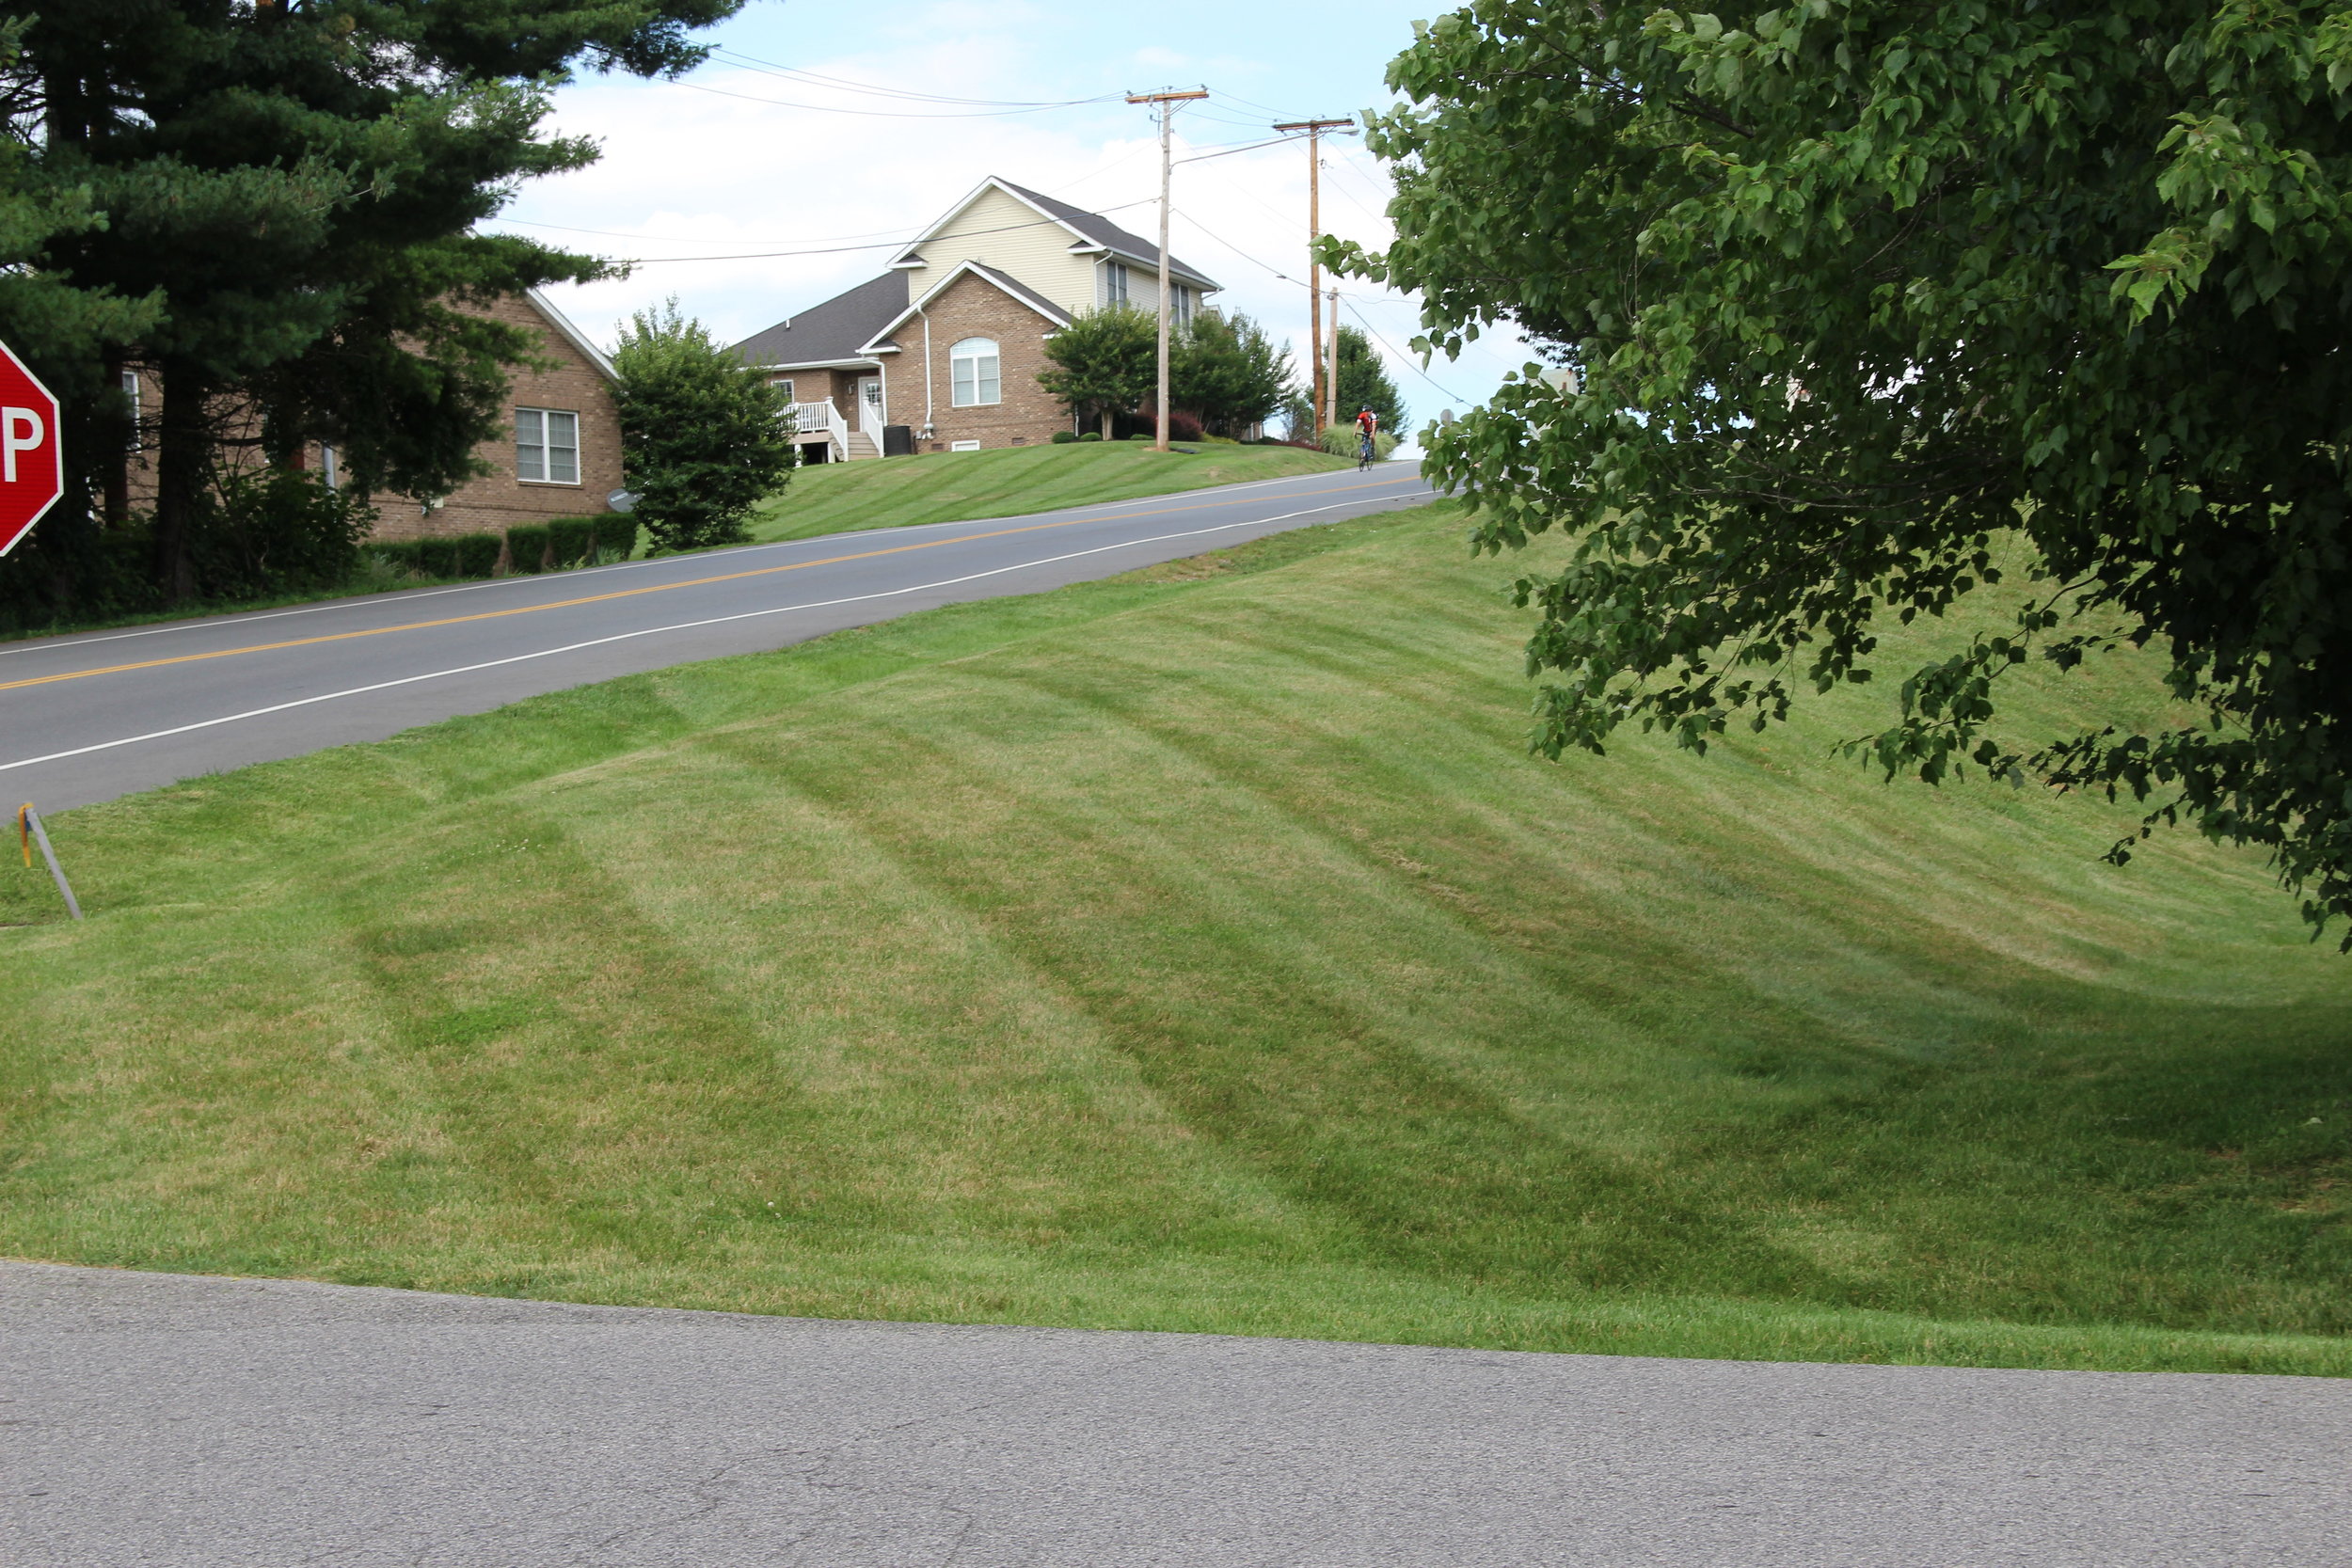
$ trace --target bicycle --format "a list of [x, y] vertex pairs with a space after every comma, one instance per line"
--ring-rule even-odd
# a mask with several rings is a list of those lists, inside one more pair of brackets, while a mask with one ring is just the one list
[[1359, 439], [1359, 472], [1368, 471], [1375, 460], [1375, 445], [1373, 436], [1366, 435]]

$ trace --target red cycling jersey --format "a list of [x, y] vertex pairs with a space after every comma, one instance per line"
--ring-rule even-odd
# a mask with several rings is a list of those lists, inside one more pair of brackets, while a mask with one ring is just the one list
[[1356, 421], [1362, 436], [1371, 436], [1376, 433], [1377, 416], [1370, 410], [1364, 410], [1359, 413]]

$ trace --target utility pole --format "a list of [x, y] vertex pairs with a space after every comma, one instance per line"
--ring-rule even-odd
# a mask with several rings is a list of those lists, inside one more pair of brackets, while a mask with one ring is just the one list
[[1319, 137], [1325, 131], [1353, 135], [1356, 128], [1353, 117], [1280, 124], [1271, 127], [1278, 133], [1305, 132], [1310, 151], [1309, 277], [1311, 316], [1310, 356], [1313, 435], [1319, 439], [1324, 425], [1326, 396], [1321, 311], [1322, 302], [1319, 256], [1316, 245], [1320, 235], [1319, 214]]
[[1171, 117], [1177, 103], [1209, 97], [1205, 87], [1187, 90], [1127, 95], [1128, 103], [1152, 103], [1159, 106], [1162, 167], [1159, 227], [1155, 450], [1168, 451], [1169, 392], [1170, 276], [1169, 261]]
[[1333, 286], [1328, 292], [1328, 335], [1327, 341], [1326, 385], [1329, 409], [1329, 423], [1340, 423], [1340, 411], [1337, 386], [1339, 368], [1338, 341], [1340, 322], [1339, 291]]

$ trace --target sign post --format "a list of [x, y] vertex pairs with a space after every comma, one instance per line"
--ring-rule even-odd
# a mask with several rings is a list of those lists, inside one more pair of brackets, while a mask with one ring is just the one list
[[19, 809], [18, 821], [27, 868], [31, 863], [31, 845], [37, 843], [72, 919], [79, 922], [85, 918], [76, 899], [63, 873], [40, 816], [32, 803], [27, 802]]
[[0, 557], [15, 546], [63, 493], [64, 468], [58, 403], [8, 345], [0, 342]]

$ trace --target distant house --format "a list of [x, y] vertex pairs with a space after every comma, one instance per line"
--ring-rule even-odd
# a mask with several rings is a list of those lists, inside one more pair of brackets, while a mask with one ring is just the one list
[[[505, 429], [475, 450], [493, 472], [469, 481], [444, 498], [373, 497], [379, 515], [373, 537], [390, 540], [492, 531], [556, 516], [601, 514], [612, 511], [607, 498], [623, 484], [620, 440], [612, 363], [549, 300], [534, 291], [501, 299], [483, 311], [497, 320], [537, 331], [537, 357], [555, 362], [552, 370], [511, 367]], [[127, 505], [152, 506], [154, 450], [143, 444], [128, 454], [123, 488]], [[126, 370], [122, 386], [146, 438], [163, 390], [151, 373]], [[317, 468], [330, 487], [342, 483], [335, 448], [313, 445], [299, 455], [301, 466]], [[259, 462], [259, 452], [249, 450], [237, 461]]]
[[[736, 346], [747, 360], [768, 368], [795, 405], [804, 459], [833, 461], [882, 455], [896, 427], [909, 451], [963, 451], [1042, 443], [1073, 425], [1073, 415], [1039, 386], [1046, 341], [1080, 311], [1117, 302], [1157, 310], [1158, 247], [1100, 216], [992, 176], [892, 259], [884, 274], [771, 326]], [[1220, 285], [1170, 257], [1171, 319], [1183, 325]]]
[[[620, 433], [614, 392], [617, 376], [611, 360], [544, 295], [535, 291], [500, 300], [486, 311], [496, 320], [539, 332], [539, 357], [555, 362], [553, 370], [511, 367], [506, 430], [475, 451], [494, 472], [469, 481], [447, 496], [427, 501], [402, 497], [378, 497], [375, 536], [386, 540], [489, 532], [555, 517], [610, 513], [609, 496], [623, 486]], [[314, 454], [334, 483], [331, 451]]]

